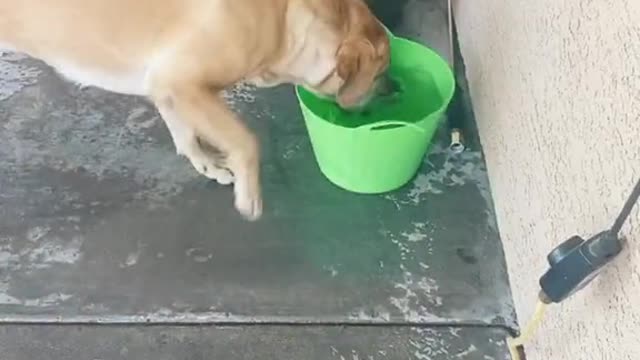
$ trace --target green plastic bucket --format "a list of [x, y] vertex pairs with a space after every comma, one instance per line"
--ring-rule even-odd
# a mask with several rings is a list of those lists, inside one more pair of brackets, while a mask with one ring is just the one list
[[321, 171], [331, 182], [340, 187], [353, 192], [371, 194], [388, 192], [403, 186], [413, 178], [418, 170], [455, 90], [454, 76], [447, 62], [435, 52], [418, 43], [390, 35], [391, 47], [391, 61], [389, 72], [392, 78], [396, 77], [401, 85], [401, 95], [393, 101], [373, 104], [366, 112], [347, 112], [339, 108], [333, 101], [320, 98], [300, 86], [296, 90], [315, 156]]

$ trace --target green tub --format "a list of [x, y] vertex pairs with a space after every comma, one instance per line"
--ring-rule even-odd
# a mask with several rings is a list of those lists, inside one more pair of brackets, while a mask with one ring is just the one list
[[332, 101], [320, 98], [301, 87], [295, 88], [297, 93], [316, 159], [322, 173], [334, 184], [344, 189], [358, 193], [371, 194], [388, 192], [403, 186], [414, 177], [419, 168], [455, 90], [455, 78], [447, 62], [435, 52], [418, 43], [391, 35], [391, 62], [388, 74], [400, 84], [401, 95], [382, 101], [376, 101], [363, 112], [348, 112], [341, 109]]

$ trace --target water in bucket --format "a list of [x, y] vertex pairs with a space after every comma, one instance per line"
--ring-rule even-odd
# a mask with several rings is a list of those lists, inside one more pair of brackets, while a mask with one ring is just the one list
[[430, 73], [415, 67], [397, 67], [391, 66], [388, 76], [395, 84], [396, 90], [384, 95], [374, 97], [365, 107], [355, 110], [345, 110], [341, 108], [333, 101], [317, 97], [309, 97], [305, 100], [311, 108], [321, 110], [316, 114], [332, 123], [343, 127], [354, 128], [364, 125], [390, 120], [394, 120], [413, 123], [422, 120], [426, 114], [434, 113], [442, 106], [443, 100], [438, 88], [434, 83], [433, 77]]

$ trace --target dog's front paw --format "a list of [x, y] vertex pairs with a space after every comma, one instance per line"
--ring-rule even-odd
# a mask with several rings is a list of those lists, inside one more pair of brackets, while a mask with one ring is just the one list
[[236, 182], [234, 187], [235, 197], [235, 205], [237, 209], [244, 218], [250, 221], [256, 221], [261, 217], [263, 209], [262, 204], [262, 200], [259, 188], [255, 187], [247, 186], [247, 184], [243, 182]]

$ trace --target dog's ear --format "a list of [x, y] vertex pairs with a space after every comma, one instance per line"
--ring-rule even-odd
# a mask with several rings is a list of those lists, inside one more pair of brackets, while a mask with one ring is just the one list
[[357, 104], [369, 91], [373, 85], [378, 73], [373, 60], [374, 50], [372, 45], [367, 41], [362, 39], [347, 41], [342, 44], [337, 55], [337, 65], [336, 69], [338, 76], [345, 82], [340, 90], [337, 99], [339, 104], [344, 107], [349, 107]]
[[338, 101], [341, 106], [346, 107], [356, 105], [372, 88], [377, 77], [389, 62], [389, 40], [384, 28], [372, 14], [365, 3], [360, 0], [343, 0], [346, 31], [345, 37], [337, 53], [337, 74], [345, 82], [338, 95]]

